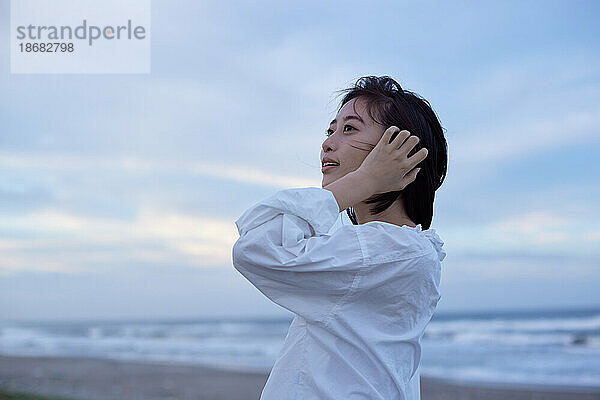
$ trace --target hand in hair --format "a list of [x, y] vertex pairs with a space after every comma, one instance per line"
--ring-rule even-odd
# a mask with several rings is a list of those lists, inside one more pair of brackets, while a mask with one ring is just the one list
[[393, 126], [386, 130], [380, 140], [363, 161], [358, 169], [323, 187], [332, 192], [338, 203], [340, 212], [355, 204], [376, 194], [402, 190], [416, 179], [419, 168], [414, 167], [427, 157], [427, 149], [422, 148], [409, 158], [407, 156], [417, 143], [419, 139], [415, 136], [411, 136], [407, 130], [401, 131], [392, 141], [392, 135], [400, 129]]
[[415, 168], [418, 164], [426, 158], [428, 152], [426, 148], [422, 148], [410, 157], [407, 157], [408, 153], [416, 146], [419, 140], [418, 136], [411, 136], [409, 131], [405, 130], [400, 131], [398, 127], [391, 125], [383, 134], [379, 141], [363, 161], [361, 166], [355, 171], [364, 177], [363, 184], [369, 186], [369, 192], [373, 194], [383, 193], [402, 190], [415, 180], [420, 168]]

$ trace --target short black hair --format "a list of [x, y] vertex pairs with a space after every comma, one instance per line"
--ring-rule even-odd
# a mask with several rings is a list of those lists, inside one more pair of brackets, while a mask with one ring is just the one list
[[[396, 126], [402, 130], [407, 130], [413, 135], [418, 136], [420, 140], [408, 155], [409, 157], [424, 147], [429, 151], [427, 157], [416, 166], [421, 168], [415, 180], [402, 190], [377, 194], [364, 201], [368, 204], [376, 204], [369, 210], [372, 215], [380, 213], [392, 205], [400, 197], [408, 216], [415, 224], [420, 224], [424, 230], [429, 229], [433, 218], [433, 205], [436, 191], [444, 181], [447, 170], [447, 144], [442, 127], [429, 102], [412, 91], [403, 89], [398, 82], [388, 76], [365, 76], [358, 79], [353, 86], [339, 91], [345, 94], [337, 111], [352, 99], [359, 98], [363, 101], [370, 117], [386, 129], [390, 126]], [[346, 209], [353, 224], [358, 224], [352, 207]]]

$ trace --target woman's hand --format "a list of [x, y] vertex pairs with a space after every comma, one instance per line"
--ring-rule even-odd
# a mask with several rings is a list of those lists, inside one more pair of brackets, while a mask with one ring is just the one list
[[407, 159], [407, 155], [418, 142], [418, 138], [409, 134], [406, 130], [400, 132], [390, 144], [389, 142], [393, 133], [398, 132], [399, 128], [392, 126], [386, 130], [380, 140], [363, 161], [359, 168], [334, 181], [323, 188], [332, 192], [339, 206], [340, 212], [376, 194], [401, 190], [415, 180], [418, 169], [413, 167], [426, 158], [427, 150], [423, 148]]
[[[418, 136], [411, 136], [407, 130], [401, 130], [395, 126], [390, 126], [383, 134], [380, 140], [363, 161], [361, 165], [356, 171], [365, 178], [364, 184], [369, 185], [369, 190], [372, 194], [376, 194], [402, 190], [417, 178], [416, 176], [420, 168], [413, 168], [426, 158], [428, 152], [426, 148], [423, 148], [410, 157], [407, 157], [408, 153], [415, 147], [419, 140]], [[390, 144], [392, 135], [400, 131]]]

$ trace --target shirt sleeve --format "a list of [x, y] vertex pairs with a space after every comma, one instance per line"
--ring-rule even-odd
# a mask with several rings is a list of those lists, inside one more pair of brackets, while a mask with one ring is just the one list
[[[329, 234], [339, 215], [339, 207], [332, 192], [324, 188], [309, 187], [282, 190], [246, 210], [236, 223], [240, 237], [233, 246], [232, 255], [234, 267], [270, 300], [294, 313], [312, 321], [323, 321], [354, 294], [375, 293], [374, 289], [383, 287], [391, 283], [396, 285], [393, 291], [401, 295], [415, 290], [409, 284], [414, 273], [422, 273], [419, 258], [433, 250], [409, 230], [380, 221], [373, 221], [358, 225], [343, 225]], [[386, 301], [374, 297], [372, 301]]]
[[233, 265], [236, 269], [269, 299], [292, 312], [312, 321], [322, 321], [329, 313], [350, 291], [358, 282], [358, 274], [364, 261], [358, 235], [353, 225], [343, 225], [332, 233], [328, 233], [339, 216], [339, 207], [333, 193], [326, 189], [309, 187], [282, 190], [246, 210], [235, 223], [240, 236], [232, 248]]

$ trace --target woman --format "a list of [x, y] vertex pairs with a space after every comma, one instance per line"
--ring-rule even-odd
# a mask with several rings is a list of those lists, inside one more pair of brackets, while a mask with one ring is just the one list
[[[420, 380], [421, 338], [438, 304], [441, 263], [445, 256], [442, 241], [433, 229], [429, 229], [433, 214], [434, 193], [444, 180], [447, 161], [447, 145], [439, 122], [426, 101], [403, 89], [391, 77], [362, 77], [346, 92], [335, 119], [330, 123], [321, 152], [323, 179], [321, 188], [299, 188], [282, 190], [247, 210], [236, 222], [240, 236], [233, 248], [233, 262], [236, 269], [271, 300], [296, 314], [287, 334], [284, 345], [262, 392], [261, 400], [420, 399]], [[342, 210], [347, 210], [351, 222], [332, 229]]]

